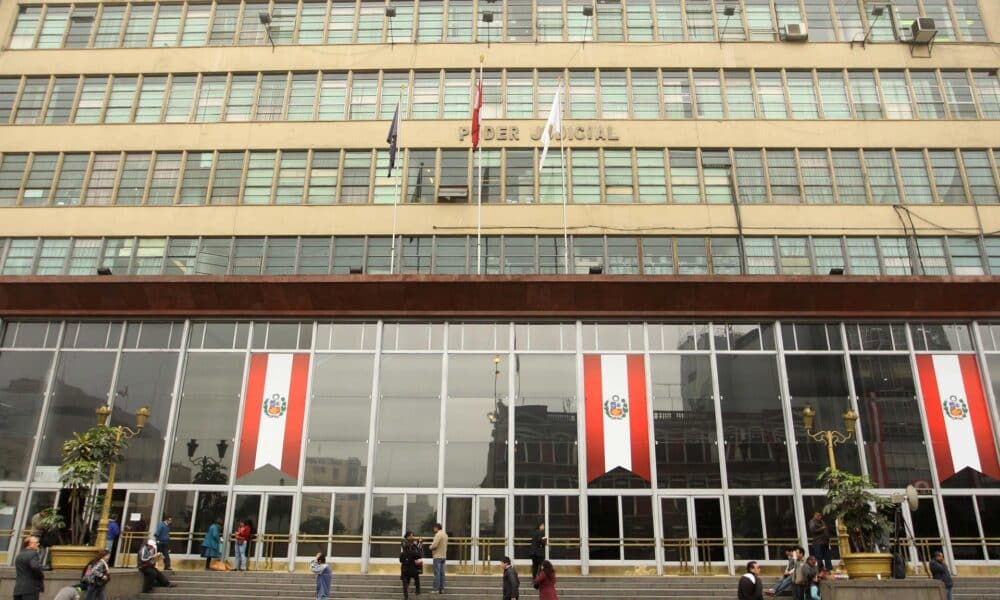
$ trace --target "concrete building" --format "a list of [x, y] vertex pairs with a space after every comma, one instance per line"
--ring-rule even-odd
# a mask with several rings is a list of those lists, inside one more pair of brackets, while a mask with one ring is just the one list
[[[193, 555], [209, 521], [251, 518], [271, 540], [254, 548], [260, 561], [301, 562], [320, 549], [358, 570], [393, 569], [399, 535], [445, 522], [458, 560], [471, 570], [505, 554], [527, 558], [527, 538], [540, 520], [549, 527], [549, 555], [566, 569], [731, 572], [741, 560], [783, 561], [783, 547], [807, 542], [806, 520], [823, 501], [816, 475], [827, 466], [826, 448], [805, 436], [800, 412], [815, 407], [817, 428], [842, 427], [841, 412], [859, 414], [858, 435], [836, 449], [839, 467], [867, 474], [886, 494], [917, 486], [921, 508], [902, 512], [916, 539], [912, 561], [939, 547], [966, 572], [996, 567], [1000, 489], [997, 443], [1000, 372], [1000, 3], [990, 0], [177, 0], [91, 1], [10, 0], [0, 10], [0, 557], [40, 508], [63, 503], [56, 469], [63, 439], [91, 425], [93, 409], [110, 402], [116, 424], [149, 405], [151, 426], [134, 442], [115, 488], [116, 509], [136, 531], [173, 514], [177, 556]], [[543, 134], [557, 95], [561, 125], [542, 164]], [[480, 151], [472, 151], [472, 120], [482, 67]], [[401, 113], [394, 170], [387, 135], [395, 111]]]

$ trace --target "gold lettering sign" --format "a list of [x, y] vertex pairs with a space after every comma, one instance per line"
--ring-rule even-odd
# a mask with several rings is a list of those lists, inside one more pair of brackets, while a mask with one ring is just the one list
[[[562, 135], [551, 135], [552, 141], [556, 142], [561, 140], [570, 141], [593, 142], [602, 141], [621, 141], [614, 127], [609, 125], [577, 124], [570, 122], [564, 122]], [[543, 125], [534, 126], [529, 129], [522, 128], [516, 125], [499, 125], [482, 125], [481, 130], [481, 140], [502, 142], [511, 141], [521, 141], [523, 137], [535, 141], [541, 141]], [[458, 142], [464, 142], [468, 140], [471, 133], [469, 126], [461, 126], [458, 130]]]

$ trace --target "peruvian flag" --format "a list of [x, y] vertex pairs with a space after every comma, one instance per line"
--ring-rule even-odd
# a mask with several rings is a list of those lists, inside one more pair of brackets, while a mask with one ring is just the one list
[[621, 466], [647, 481], [651, 478], [646, 390], [644, 360], [641, 355], [612, 354], [608, 355], [584, 355], [584, 379], [588, 482]]
[[302, 441], [309, 365], [309, 354], [253, 353], [251, 357], [244, 407], [242, 431], [237, 469], [237, 479], [262, 467], [269, 465], [297, 480]]
[[940, 481], [945, 481], [963, 469], [968, 467], [1000, 481], [1000, 472], [991, 424], [977, 363], [974, 355], [929, 354], [916, 357], [928, 427]]
[[476, 97], [473, 110], [471, 127], [472, 149], [475, 150], [479, 147], [480, 135], [481, 113], [483, 102], [483, 90], [482, 73], [480, 76], [477, 87]]

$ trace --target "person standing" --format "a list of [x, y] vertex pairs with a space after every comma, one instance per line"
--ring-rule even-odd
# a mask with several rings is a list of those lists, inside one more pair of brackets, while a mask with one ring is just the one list
[[746, 566], [746, 572], [740, 578], [738, 586], [738, 600], [763, 600], [762, 583], [760, 575], [760, 565], [755, 561], [749, 561]]
[[85, 600], [105, 600], [104, 588], [110, 579], [110, 573], [108, 561], [111, 555], [110, 550], [104, 549], [87, 565], [83, 581], [87, 585], [86, 590]]
[[502, 586], [503, 600], [519, 600], [519, 578], [510, 558], [505, 555], [501, 560], [501, 565], [503, 569], [502, 582]]
[[205, 569], [209, 571], [212, 559], [219, 559], [222, 555], [222, 517], [217, 517], [208, 530], [201, 545], [202, 549], [201, 556], [206, 559], [205, 565]]
[[121, 532], [121, 528], [118, 514], [110, 515], [108, 526], [108, 529], [105, 542], [105, 549], [109, 551], [110, 555], [108, 563], [113, 565], [116, 554], [116, 548]]
[[804, 600], [805, 590], [808, 580], [805, 579], [803, 571], [806, 565], [804, 558], [804, 549], [800, 547], [796, 547], [795, 552], [795, 557], [796, 561], [793, 573], [794, 596], [795, 600]]
[[816, 511], [808, 524], [808, 531], [811, 538], [811, 554], [815, 556], [821, 568], [829, 572], [833, 570], [832, 561], [832, 552], [830, 544], [830, 537], [828, 525], [824, 521], [821, 513]]
[[310, 565], [310, 569], [316, 576], [316, 600], [328, 600], [331, 588], [332, 572], [330, 567], [326, 560], [326, 555], [321, 552], [316, 554], [314, 559]]
[[439, 594], [443, 593], [445, 584], [445, 569], [447, 553], [448, 537], [442, 527], [441, 523], [435, 523], [433, 527], [434, 535], [430, 547], [433, 562], [434, 582], [434, 586], [433, 590], [438, 592]]
[[401, 543], [401, 549], [399, 560], [401, 564], [400, 569], [400, 577], [402, 582], [403, 594], [404, 600], [408, 599], [408, 589], [410, 580], [414, 580], [416, 595], [420, 595], [420, 577], [421, 565], [417, 563], [422, 561], [422, 555], [420, 546], [414, 539], [414, 535], [412, 531], [407, 531]]
[[537, 575], [540, 567], [545, 558], [545, 551], [547, 543], [547, 538], [545, 535], [545, 526], [544, 522], [540, 522], [532, 535], [530, 549], [530, 554], [532, 562], [531, 572], [533, 580]]
[[235, 570], [240, 571], [247, 571], [247, 551], [249, 540], [251, 536], [251, 529], [249, 523], [244, 520], [240, 522], [235, 535], [235, 555], [236, 559]]
[[169, 515], [164, 515], [162, 520], [157, 527], [154, 536], [156, 543], [156, 551], [162, 556], [164, 565], [164, 571], [172, 571], [169, 548], [170, 544], [170, 527], [172, 523], [172, 517]]
[[539, 600], [558, 600], [558, 595], [556, 589], [556, 574], [553, 566], [551, 562], [547, 560], [543, 560], [537, 575], [533, 580], [533, 584], [539, 593]]
[[40, 595], [44, 590], [44, 576], [41, 558], [39, 554], [39, 538], [33, 535], [26, 538], [23, 543], [22, 549], [15, 558], [15, 571], [16, 575], [13, 593], [13, 600], [38, 600]]
[[952, 575], [947, 565], [944, 561], [944, 554], [940, 551], [935, 551], [929, 565], [932, 578], [943, 582], [947, 592], [947, 600], [953, 600], [953, 586], [954, 584]]
[[161, 555], [156, 551], [157, 543], [155, 539], [151, 538], [142, 546], [138, 552], [137, 561], [138, 569], [144, 576], [143, 593], [148, 593], [152, 591], [155, 584], [163, 587], [176, 587], [176, 585], [168, 580], [156, 567], [156, 561]]

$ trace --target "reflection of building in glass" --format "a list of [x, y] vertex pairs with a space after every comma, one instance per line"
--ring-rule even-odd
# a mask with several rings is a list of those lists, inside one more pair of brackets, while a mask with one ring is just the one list
[[515, 485], [519, 487], [552, 488], [574, 487], [578, 478], [577, 427], [577, 414], [568, 412], [552, 412], [546, 404], [533, 405], [514, 406], [515, 424]]
[[340, 486], [364, 486], [366, 478], [367, 470], [363, 465], [363, 459], [356, 457], [345, 459], [322, 457], [306, 457], [304, 479], [317, 485]]

